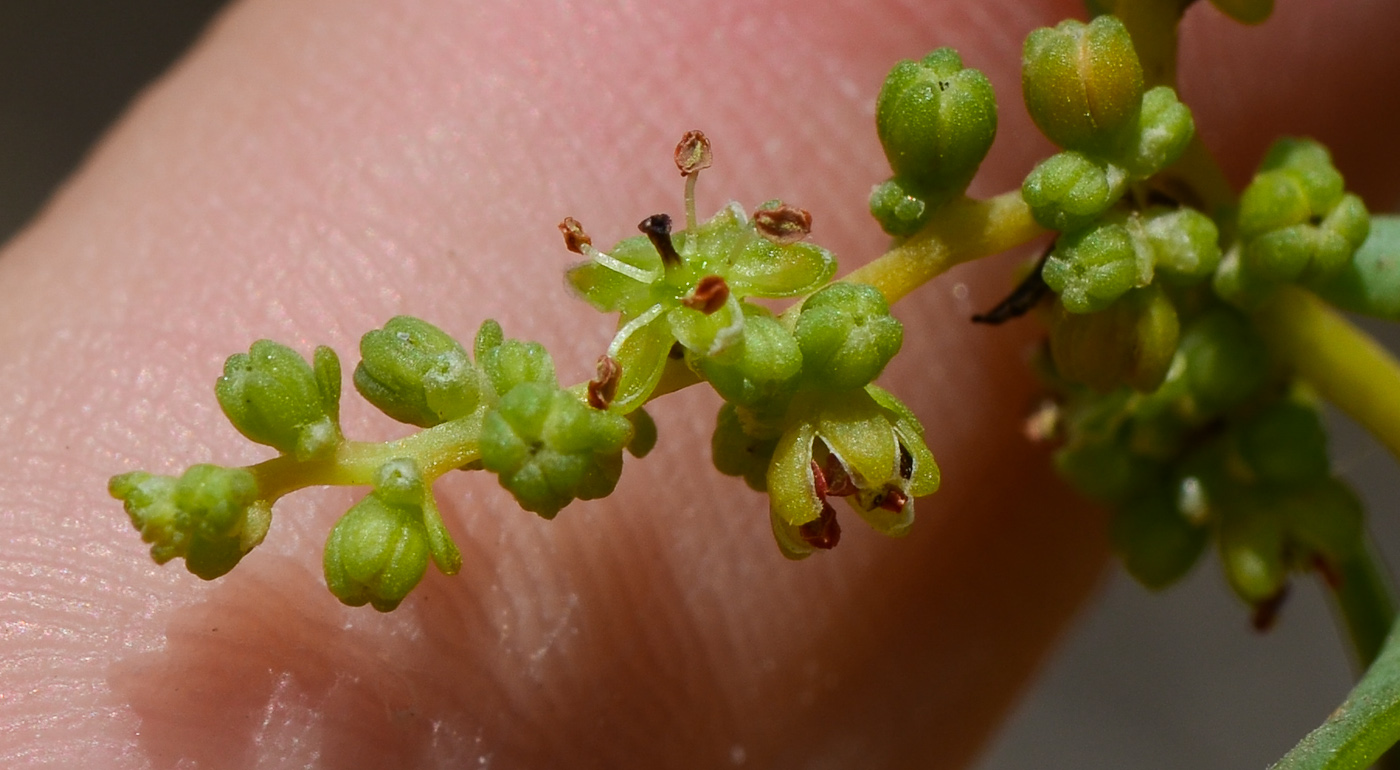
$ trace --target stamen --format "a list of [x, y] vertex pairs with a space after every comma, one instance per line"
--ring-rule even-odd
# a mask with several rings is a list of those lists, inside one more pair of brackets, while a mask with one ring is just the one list
[[826, 550], [834, 548], [839, 542], [841, 531], [837, 521], [835, 509], [829, 504], [824, 503], [822, 511], [818, 519], [799, 526], [798, 531], [801, 538], [809, 545], [815, 548]]
[[897, 513], [902, 512], [909, 500], [908, 495], [903, 490], [896, 487], [890, 487], [885, 491], [880, 500], [878, 507], [891, 512]]
[[753, 219], [757, 230], [763, 237], [773, 242], [784, 245], [801, 241], [810, 234], [812, 219], [810, 213], [805, 210], [782, 203], [778, 208], [760, 209], [754, 213]]
[[651, 284], [660, 278], [659, 274], [639, 268], [621, 261], [595, 248], [590, 238], [579, 222], [571, 217], [567, 217], [557, 226], [564, 237], [566, 248], [570, 251], [586, 256], [596, 263], [605, 268], [626, 276], [641, 283]]
[[620, 328], [608, 347], [607, 356], [613, 358], [617, 358], [622, 347], [631, 335], [643, 328], [657, 318], [665, 310], [659, 302]]
[[[696, 231], [698, 220], [696, 213], [695, 192], [700, 170], [710, 167], [712, 163], [712, 152], [710, 142], [701, 131], [693, 130], [686, 133], [676, 147], [674, 159], [679, 171], [686, 180], [685, 201], [687, 232], [692, 234]], [[688, 238], [685, 248], [688, 254], [692, 253], [695, 247]]]
[[727, 349], [742, 336], [745, 326], [745, 315], [734, 294], [730, 293], [726, 303], [731, 314], [731, 323], [716, 334], [707, 355], [715, 356]]
[[724, 307], [730, 295], [730, 290], [722, 276], [715, 275], [708, 275], [699, 280], [695, 288], [689, 295], [681, 300], [682, 304], [690, 308], [698, 310], [706, 315], [710, 315]]
[[615, 397], [622, 370], [621, 365], [612, 357], [605, 355], [598, 358], [596, 372], [596, 377], [588, 383], [587, 392], [589, 405], [596, 409], [606, 410]]
[[1286, 583], [1277, 593], [1254, 606], [1251, 621], [1254, 630], [1261, 633], [1270, 630], [1276, 621], [1281, 607], [1289, 593], [1289, 587]]
[[674, 246], [671, 237], [672, 222], [668, 214], [654, 214], [640, 222], [638, 226], [639, 230], [646, 235], [658, 252], [664, 265], [668, 268], [681, 265], [682, 261]]
[[827, 495], [838, 497], [843, 497], [853, 495], [858, 491], [849, 473], [836, 455], [833, 453], [828, 455], [824, 470], [824, 474], [827, 485]]

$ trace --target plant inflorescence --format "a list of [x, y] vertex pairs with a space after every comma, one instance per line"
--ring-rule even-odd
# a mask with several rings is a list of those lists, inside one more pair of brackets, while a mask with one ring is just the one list
[[[838, 281], [835, 256], [810, 241], [811, 214], [776, 199], [749, 211], [732, 202], [702, 222], [695, 209], [696, 182], [713, 161], [709, 140], [697, 130], [683, 136], [673, 158], [685, 184], [683, 230], [665, 213], [643, 218], [638, 235], [602, 250], [572, 217], [558, 225], [566, 248], [581, 258], [566, 274], [577, 297], [619, 321], [592, 380], [564, 387], [544, 346], [507, 337], [496, 321], [484, 321], [469, 348], [425, 320], [401, 315], [364, 335], [351, 380], [358, 394], [391, 418], [420, 429], [403, 439], [371, 444], [344, 437], [339, 422], [342, 371], [337, 353], [322, 346], [310, 358], [268, 339], [229, 359], [214, 391], [226, 416], [245, 437], [278, 451], [275, 458], [247, 467], [193, 466], [177, 477], [127, 472], [109, 483], [159, 563], [178, 558], [205, 580], [224, 575], [265, 538], [276, 501], [298, 488], [330, 484], [371, 489], [331, 529], [324, 550], [325, 583], [342, 602], [390, 611], [400, 604], [432, 564], [450, 575], [462, 561], [433, 499], [434, 480], [452, 471], [488, 471], [525, 509], [550, 520], [572, 502], [609, 496], [620, 478], [626, 452], [642, 458], [658, 439], [646, 406], [676, 389], [704, 383], [722, 398], [711, 445], [715, 467], [766, 494], [773, 535], [782, 554], [796, 560], [839, 544], [837, 497], [878, 532], [899, 537], [913, 526], [915, 499], [937, 491], [940, 474], [916, 415], [874, 381], [900, 349], [905, 332], [889, 305], [950, 266], [1052, 234], [1050, 245], [1003, 304], [973, 320], [997, 324], [1033, 311], [1049, 330], [1035, 364], [1049, 395], [1030, 432], [1057, 445], [1053, 460], [1064, 479], [1113, 510], [1111, 540], [1127, 571], [1150, 588], [1165, 588], [1186, 573], [1213, 541], [1229, 581], [1261, 629], [1273, 623], [1294, 572], [1315, 572], [1335, 591], [1363, 660], [1377, 657], [1392, 614], [1382, 576], [1370, 558], [1360, 501], [1330, 466], [1319, 404], [1331, 399], [1400, 450], [1396, 409], [1371, 395], [1400, 381], [1400, 370], [1328, 306], [1400, 319], [1400, 219], [1371, 216], [1316, 141], [1278, 139], [1242, 194], [1232, 192], [1196, 136], [1193, 117], [1170, 83], [1181, 0], [1094, 0], [1091, 19], [1033, 31], [1025, 41], [1022, 72], [1024, 102], [1035, 124], [1060, 150], [1031, 169], [1020, 189], [980, 202], [964, 195], [997, 131], [996, 103], [990, 82], [949, 47], [893, 67], [876, 102], [876, 128], [893, 174], [870, 195], [870, 212], [895, 242], [887, 255]], [[1222, 11], [1251, 24], [1269, 16], [1268, 0], [1212, 0]], [[1355, 729], [1391, 731], [1365, 749], [1373, 759], [1400, 735], [1400, 724], [1381, 710]], [[1339, 364], [1327, 347], [1361, 351]], [[792, 300], [781, 313], [755, 300]]]

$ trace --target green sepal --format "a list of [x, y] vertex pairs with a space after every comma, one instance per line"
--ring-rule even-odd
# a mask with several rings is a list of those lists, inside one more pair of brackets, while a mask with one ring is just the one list
[[[236, 354], [227, 359], [223, 375], [215, 384], [215, 396], [228, 419], [245, 437], [302, 460], [323, 457], [332, 452], [341, 440], [338, 422], [338, 386], [331, 391], [328, 381], [324, 386], [316, 371], [294, 350], [269, 340], [254, 342], [247, 354]], [[317, 354], [319, 368], [327, 378], [333, 366], [338, 378], [339, 365], [332, 350], [325, 348]]]
[[1287, 566], [1284, 560], [1284, 540], [1283, 523], [1264, 499], [1255, 493], [1241, 492], [1232, 496], [1230, 504], [1224, 506], [1218, 530], [1218, 543], [1222, 562], [1230, 585], [1245, 602], [1256, 606], [1275, 598], [1284, 587], [1287, 579]]
[[841, 462], [858, 488], [877, 489], [889, 483], [900, 482], [900, 450], [897, 438], [887, 414], [868, 392], [861, 390], [826, 399], [822, 402], [817, 413], [816, 435]]
[[1124, 134], [1134, 128], [1143, 98], [1143, 72], [1126, 27], [1112, 15], [1098, 15], [1088, 24], [1069, 19], [1052, 28], [1035, 29], [1027, 38], [1023, 49], [1022, 84], [1025, 103], [1034, 122], [1048, 138], [1062, 148], [1099, 153], [1110, 152], [1120, 144]]
[[500, 484], [513, 493], [519, 505], [548, 519], [574, 499], [594, 499], [611, 493], [621, 473], [621, 451], [631, 437], [631, 424], [621, 415], [589, 408], [570, 393], [540, 382], [524, 382], [511, 389], [485, 417], [480, 438], [482, 467], [497, 474]]
[[674, 307], [666, 315], [671, 337], [689, 351], [702, 356], [718, 354], [731, 348], [742, 336], [746, 322], [744, 310], [732, 293], [723, 307], [712, 313], [706, 314], [699, 310], [683, 306]]
[[879, 405], [891, 413], [895, 433], [901, 447], [909, 456], [909, 471], [904, 490], [911, 498], [924, 497], [937, 491], [941, 482], [940, 470], [933, 455], [924, 440], [924, 428], [912, 411], [894, 395], [872, 383], [864, 389]]
[[1314, 288], [1320, 296], [1343, 310], [1393, 320], [1400, 320], [1400, 215], [1371, 215], [1369, 235], [1350, 261], [1333, 276]]
[[1120, 215], [1102, 221], [1086, 229], [1061, 235], [1042, 269], [1042, 276], [1046, 284], [1059, 295], [1064, 308], [1071, 313], [1091, 313], [1103, 310], [1134, 288], [1148, 285], [1152, 281], [1154, 258], [1150, 245], [1146, 239], [1134, 233], [1126, 216]]
[[666, 314], [659, 314], [648, 322], [627, 330], [626, 336], [620, 331], [609, 352], [620, 367], [620, 374], [615, 394], [608, 410], [625, 415], [647, 402], [662, 377], [670, 352], [676, 341]]
[[426, 428], [472, 413], [478, 405], [480, 394], [479, 379], [465, 349], [452, 337], [426, 321], [407, 316], [398, 316], [389, 320], [383, 328], [366, 333], [359, 342], [362, 359], [352, 376], [355, 387], [364, 398], [393, 419]]
[[1113, 164], [1073, 151], [1066, 151], [1051, 156], [1038, 164], [1022, 183], [1022, 196], [1037, 223], [1049, 229], [1065, 232], [1080, 230], [1091, 224], [1121, 198], [1129, 180], [1125, 170]]
[[887, 301], [879, 290], [869, 285], [842, 282], [831, 285], [805, 300], [796, 323], [795, 336], [801, 351], [804, 381], [813, 388], [829, 391], [847, 391], [862, 387], [876, 378], [902, 345], [902, 325], [890, 315]]
[[1160, 287], [1152, 285], [1131, 291], [1102, 311], [1084, 314], [1066, 312], [1062, 303], [1056, 303], [1051, 322], [1050, 349], [1057, 371], [1068, 380], [1085, 384], [1100, 392], [1106, 392], [1125, 385], [1144, 392], [1152, 392], [1163, 382], [1175, 355], [1179, 337], [1179, 323], [1175, 306]]
[[151, 543], [151, 559], [162, 564], [179, 557], [185, 558], [187, 570], [207, 581], [229, 572], [246, 553], [261, 542], [270, 524], [270, 504], [258, 498], [257, 481], [247, 469], [195, 464], [178, 477], [160, 476], [138, 471], [113, 477], [109, 483], [109, 494], [122, 501], [134, 527], [140, 531], [145, 542]]
[[1128, 572], [1140, 583], [1154, 591], [1166, 588], [1184, 576], [1200, 558], [1209, 538], [1209, 528], [1191, 523], [1175, 506], [1175, 497], [1170, 488], [1159, 488], [1127, 502], [1114, 513], [1110, 533], [1112, 545]]
[[770, 510], [770, 522], [775, 539], [780, 551], [784, 557], [794, 561], [802, 560], [813, 554], [816, 549], [802, 539], [799, 530], [799, 526], [788, 522], [775, 510]]
[[505, 338], [498, 323], [488, 319], [481, 327], [476, 338], [475, 351], [476, 364], [485, 375], [494, 393], [501, 397], [522, 383], [534, 383], [557, 387], [557, 381], [552, 357], [540, 343]]
[[979, 70], [965, 69], [957, 52], [950, 48], [940, 48], [918, 62], [907, 60], [899, 62], [887, 76], [876, 102], [876, 128], [893, 173], [912, 187], [925, 191], [963, 190], [971, 180], [990, 147], [996, 132], [997, 118], [995, 95], [989, 80]]
[[754, 233], [750, 224], [750, 237], [745, 238], [738, 247], [727, 253], [720, 253], [726, 262], [720, 270], [734, 296], [780, 298], [804, 295], [816, 290], [831, 280], [837, 269], [837, 261], [832, 253], [816, 244], [804, 241], [783, 244], [777, 243]]
[[768, 468], [766, 485], [770, 501], [770, 510], [779, 521], [795, 527], [817, 519], [821, 515], [823, 500], [816, 494], [815, 481], [812, 470], [813, 444], [816, 438], [816, 426], [809, 420], [797, 420], [778, 438], [772, 452], [772, 458]]

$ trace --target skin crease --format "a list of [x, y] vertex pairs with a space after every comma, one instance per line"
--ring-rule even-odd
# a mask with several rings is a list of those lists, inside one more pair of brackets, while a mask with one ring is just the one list
[[[397, 313], [416, 313], [467, 341], [486, 316], [551, 348], [565, 383], [586, 379], [612, 325], [569, 296], [558, 273], [570, 260], [553, 225], [571, 214], [605, 247], [657, 210], [679, 215], [682, 184], [669, 156], [684, 130], [702, 127], [715, 143], [716, 165], [699, 182], [702, 216], [732, 197], [750, 207], [777, 196], [813, 212], [816, 240], [838, 252], [845, 270], [877, 254], [884, 240], [863, 210], [868, 187], [888, 174], [871, 126], [874, 94], [892, 61], [952, 43], [999, 88], [1001, 132], [974, 193], [1011, 188], [1048, 149], [1018, 105], [1019, 43], [1028, 30], [1082, 11], [1075, 2], [831, 3], [818, 14], [799, 2], [661, 4], [248, 1], [232, 7], [186, 60], [144, 96], [40, 218], [0, 258], [0, 443], [6, 480], [0, 486], [0, 766], [140, 768], [615, 767], [960, 767], [969, 762], [1096, 580], [1106, 560], [1102, 517], [1062, 490], [1018, 428], [1036, 393], [1022, 362], [1038, 332], [1029, 321], [993, 330], [965, 323], [1008, 289], [1009, 258], [962, 269], [895, 308], [907, 328], [905, 350], [881, 380], [921, 415], [945, 480], [906, 540], [882, 539], [848, 512], [840, 548], [794, 565], [777, 554], [760, 497], [711, 469], [706, 455], [716, 400], [696, 389], [655, 404], [662, 444], [646, 461], [632, 461], [612, 499], [569, 507], [552, 523], [519, 511], [487, 474], [455, 474], [435, 487], [465, 564], [455, 579], [435, 573], [392, 615], [342, 607], [322, 587], [319, 552], [330, 525], [361, 491], [312, 489], [281, 502], [268, 540], [224, 580], [204, 584], [177, 565], [154, 566], [105, 484], [111, 474], [139, 468], [172, 473], [193, 462], [250, 463], [269, 456], [227, 426], [210, 392], [224, 357], [265, 336], [299, 348], [331, 344], [351, 370], [357, 337]], [[1182, 89], [1206, 140], [1239, 183], [1277, 132], [1309, 133], [1332, 145], [1350, 182], [1379, 209], [1395, 202], [1397, 53], [1386, 41], [1400, 25], [1396, 4], [1287, 2], [1265, 27], [1241, 28], [1202, 4], [1186, 20]], [[346, 388], [343, 428], [357, 439], [403, 434]]]

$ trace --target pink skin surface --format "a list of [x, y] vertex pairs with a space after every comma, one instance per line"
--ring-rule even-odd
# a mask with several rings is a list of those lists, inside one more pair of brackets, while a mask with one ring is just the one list
[[[907, 344], [882, 381], [921, 414], [946, 480], [906, 540], [885, 540], [848, 514], [840, 548], [798, 564], [783, 560], [771, 540], [762, 498], [712, 469], [706, 456], [717, 400], [695, 389], [655, 404], [662, 444], [646, 461], [632, 461], [612, 499], [569, 507], [552, 523], [518, 510], [488, 474], [454, 474], [435, 487], [465, 563], [455, 579], [433, 572], [395, 614], [343, 607], [323, 589], [319, 554], [329, 527], [361, 490], [310, 490], [281, 502], [268, 540], [227, 578], [204, 584], [177, 565], [155, 566], [105, 485], [109, 475], [138, 468], [172, 473], [193, 462], [250, 463], [269, 456], [226, 424], [210, 391], [224, 357], [266, 336], [300, 348], [331, 344], [353, 368], [357, 337], [397, 313], [414, 313], [467, 340], [486, 316], [551, 348], [566, 383], [585, 379], [612, 326], [568, 294], [559, 273], [570, 261], [554, 224], [570, 214], [602, 245], [635, 233], [634, 223], [659, 210], [680, 216], [682, 184], [669, 156], [684, 130], [703, 127], [715, 144], [716, 165], [700, 180], [700, 210], [781, 197], [813, 212], [816, 238], [852, 267], [878, 254], [884, 240], [863, 209], [870, 185], [888, 174], [872, 128], [873, 98], [891, 62], [952, 43], [999, 88], [1002, 130], [974, 193], [1009, 189], [1048, 149], [1019, 106], [1019, 46], [1026, 31], [1081, 11], [1077, 2], [858, 2], [636, 3], [248, 0], [229, 10], [183, 63], [144, 96], [52, 204], [0, 259], [0, 599], [0, 765], [100, 768], [669, 767], [958, 767], [968, 763], [1105, 566], [1102, 516], [1065, 493], [1018, 429], [1037, 392], [1022, 362], [1038, 333], [1030, 321], [992, 330], [965, 322], [1008, 289], [1009, 258], [962, 269], [897, 306]], [[1206, 139], [1239, 182], [1277, 132], [1310, 133], [1333, 145], [1344, 170], [1377, 207], [1394, 204], [1400, 53], [1400, 4], [1289, 2], [1262, 28], [1233, 26], [1203, 3], [1186, 20], [1182, 88]], [[347, 389], [343, 426], [351, 437], [384, 439], [404, 433]]]

